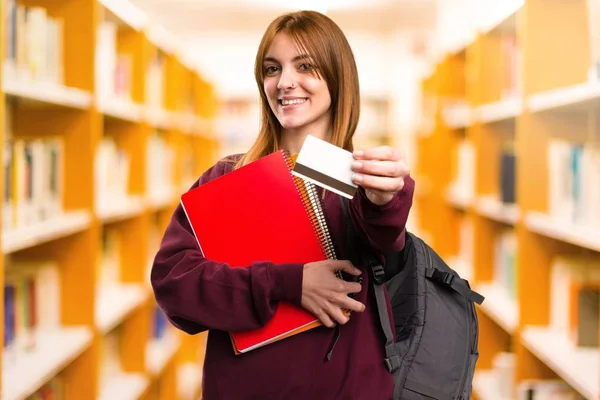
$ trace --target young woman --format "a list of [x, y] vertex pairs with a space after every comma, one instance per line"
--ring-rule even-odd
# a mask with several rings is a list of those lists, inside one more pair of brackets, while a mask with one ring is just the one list
[[[154, 261], [151, 278], [156, 299], [172, 323], [190, 335], [209, 330], [203, 378], [203, 398], [208, 399], [287, 399], [390, 399], [393, 387], [392, 376], [384, 365], [384, 338], [379, 326], [376, 306], [366, 267], [345, 261], [344, 221], [338, 195], [327, 191], [323, 196], [329, 227], [339, 260], [280, 265], [258, 261], [245, 268], [236, 268], [203, 258], [181, 206], [176, 209]], [[299, 152], [306, 135], [312, 134], [353, 152], [355, 178], [360, 190], [350, 202], [351, 220], [364, 233], [375, 250], [381, 252], [403, 249], [406, 222], [411, 205], [414, 185], [403, 158], [397, 150], [387, 147], [353, 150], [352, 139], [359, 117], [359, 87], [356, 66], [351, 49], [343, 33], [331, 19], [316, 12], [303, 11], [284, 15], [273, 21], [266, 31], [258, 49], [255, 72], [262, 103], [262, 122], [257, 141], [246, 154], [229, 157], [218, 162], [201, 176], [194, 188], [282, 148], [293, 154]], [[234, 355], [228, 332], [259, 328], [272, 317], [280, 301], [300, 305], [318, 317], [325, 325], [241, 355]], [[363, 277], [362, 283], [340, 281], [334, 274], [337, 269]], [[349, 309], [354, 312], [348, 321], [341, 309]]]

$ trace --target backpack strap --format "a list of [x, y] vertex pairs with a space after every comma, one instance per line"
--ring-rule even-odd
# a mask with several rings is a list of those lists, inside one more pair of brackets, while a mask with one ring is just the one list
[[484, 302], [484, 297], [470, 288], [466, 280], [458, 277], [451, 273], [442, 271], [436, 268], [427, 268], [425, 274], [426, 277], [442, 285], [449, 287], [469, 300], [480, 305]]
[[[368, 266], [371, 273], [380, 324], [384, 333], [386, 339], [385, 348], [386, 357], [385, 362], [387, 368], [390, 373], [401, 367], [401, 359], [399, 354], [395, 345], [395, 340], [391, 326], [388, 312], [388, 308], [383, 287], [385, 282], [385, 271], [384, 267], [370, 251], [366, 251], [365, 246], [358, 246], [357, 233], [353, 226], [348, 207], [348, 200], [340, 195], [340, 199], [345, 218], [346, 236], [347, 238], [346, 243], [349, 253], [356, 260], [364, 263]], [[357, 252], [357, 248], [364, 251]], [[359, 241], [366, 243], [363, 239]]]

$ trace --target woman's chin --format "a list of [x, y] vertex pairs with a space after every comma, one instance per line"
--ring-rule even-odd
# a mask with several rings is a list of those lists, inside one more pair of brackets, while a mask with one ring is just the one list
[[299, 121], [289, 120], [283, 120], [285, 121], [280, 121], [282, 128], [286, 130], [296, 130], [301, 128], [305, 125]]

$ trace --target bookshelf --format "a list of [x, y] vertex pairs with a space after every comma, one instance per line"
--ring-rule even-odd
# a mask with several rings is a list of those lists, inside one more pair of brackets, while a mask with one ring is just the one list
[[150, 23], [143, 12], [125, 2], [104, 0], [5, 0], [0, 12], [3, 58], [0, 121], [4, 128], [0, 148], [3, 153], [1, 247], [4, 254], [0, 263], [4, 304], [0, 309], [5, 323], [1, 327], [4, 338], [1, 391], [5, 400], [21, 400], [35, 394], [50, 394], [57, 399], [193, 399], [200, 393], [205, 335], [188, 336], [171, 328], [156, 305], [149, 282], [150, 264], [180, 195], [216, 160], [220, 144], [213, 127], [217, 102], [212, 86], [184, 58], [173, 37]]
[[487, 299], [478, 311], [480, 325], [479, 357], [473, 390], [478, 399], [515, 398], [526, 388], [533, 388], [540, 393], [576, 393], [586, 399], [600, 399], [599, 303], [600, 261], [600, 220], [597, 206], [600, 202], [600, 159], [598, 155], [600, 96], [598, 61], [600, 34], [600, 3], [594, 0], [551, 1], [526, 0], [515, 3], [515, 8], [478, 30], [471, 41], [436, 60], [433, 71], [422, 80], [422, 124], [416, 138], [418, 159], [414, 173], [418, 182], [424, 180], [427, 190], [414, 197], [419, 213], [419, 230], [425, 233], [437, 251]]

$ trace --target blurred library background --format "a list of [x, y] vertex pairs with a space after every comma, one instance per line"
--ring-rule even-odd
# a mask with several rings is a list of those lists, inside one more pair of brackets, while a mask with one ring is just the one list
[[3, 0], [0, 15], [3, 60], [0, 117], [3, 126], [2, 225], [0, 266], [3, 295], [2, 399], [111, 400], [184, 400], [201, 398], [202, 365], [206, 334], [189, 336], [170, 327], [153, 298], [148, 273], [162, 234], [180, 197], [206, 169], [227, 154], [246, 151], [256, 136], [259, 122], [259, 96], [253, 75], [254, 59], [260, 38], [270, 21], [283, 12], [309, 8], [325, 12], [343, 28], [355, 53], [361, 84], [361, 120], [354, 140], [357, 147], [391, 144], [405, 151], [417, 187], [408, 229], [422, 237], [487, 300], [478, 308], [480, 355], [474, 380], [475, 399], [525, 399], [526, 390], [535, 391], [535, 399], [600, 399], [600, 0], [318, 0], [298, 2], [268, 0]]

